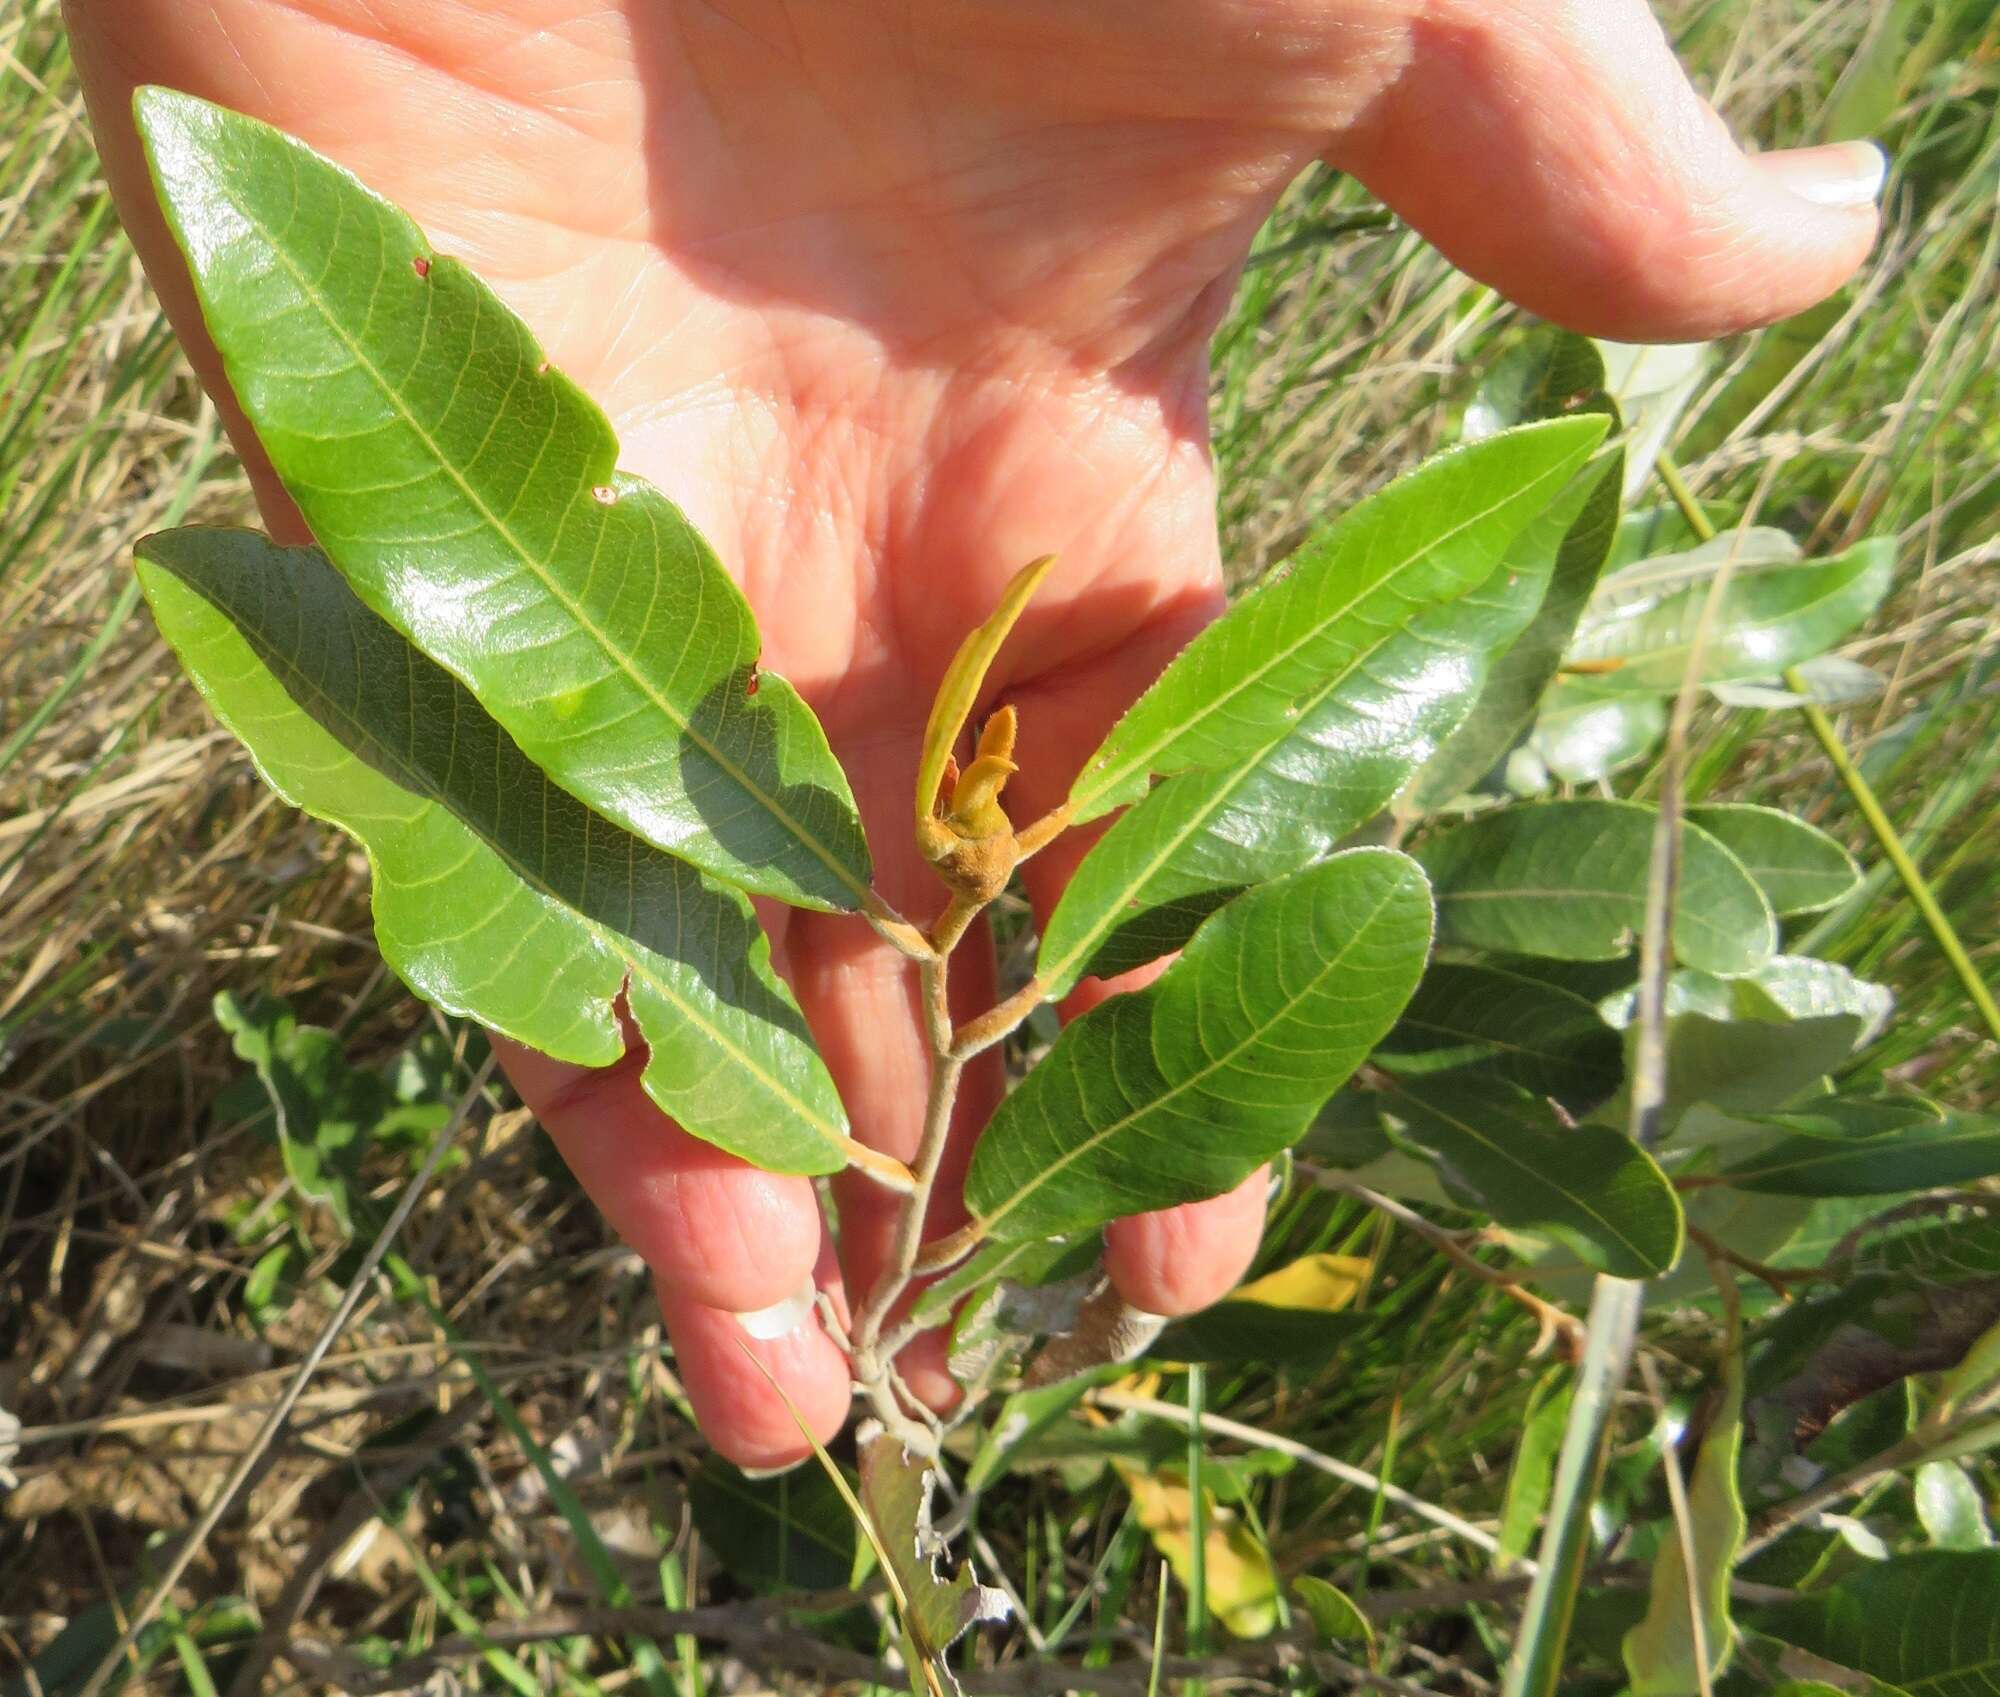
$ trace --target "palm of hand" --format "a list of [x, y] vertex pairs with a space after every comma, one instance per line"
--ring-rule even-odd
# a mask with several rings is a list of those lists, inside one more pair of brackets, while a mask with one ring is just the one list
[[[1205, 436], [1205, 342], [1251, 236], [1285, 181], [1326, 152], [1384, 179], [1421, 221], [1430, 209], [1422, 159], [1381, 148], [1445, 90], [1400, 80], [1425, 45], [1425, 7], [1388, 0], [1072, 4], [798, 5], [780, 0], [585, 8], [566, 0], [454, 6], [365, 0], [151, 0], [72, 12], [99, 122], [132, 81], [170, 81], [264, 117], [346, 163], [490, 280], [620, 429], [623, 463], [680, 502], [741, 577], [766, 635], [765, 660], [808, 696], [854, 781], [888, 900], [924, 918], [938, 891], [910, 844], [907, 813], [922, 722], [945, 659], [1020, 563], [1051, 550], [1062, 560], [994, 680], [1024, 714], [1017, 818], [1052, 806], [1111, 720], [1218, 603], [1219, 577]], [[592, 1075], [517, 1053], [510, 1069], [601, 1206], [654, 1266], [690, 1395], [723, 1449], [750, 1462], [800, 1453], [789, 1418], [744, 1366], [730, 1314], [786, 1295], [807, 1266], [839, 1298], [809, 1186], [739, 1169], [661, 1124], [624, 1069]], [[926, 1063], [904, 965], [856, 921], [767, 908], [766, 922], [862, 1136], [906, 1158], [917, 1138]], [[1261, 1204], [1255, 1190], [1124, 1227], [1111, 1258], [1127, 1296], [1161, 1310], [1197, 1306], [1227, 1288], [1252, 1251]], [[755, 1346], [816, 1427], [839, 1424], [846, 1373], [815, 1325]], [[884, 1253], [888, 1211], [859, 1181], [841, 1195], [847, 1279], [865, 1288]], [[998, 1095], [990, 1066], [963, 1091], [959, 1129], [969, 1137]], [[1045, 910], [1075, 849], [1033, 862], [1030, 893]], [[128, 213], [145, 198], [128, 150], [109, 160]], [[991, 999], [990, 962], [953, 975], [970, 1008]], [[1476, 263], [1492, 236], [1461, 217], [1452, 233]], [[949, 1381], [914, 1361], [911, 1383], [942, 1398]], [[157, 277], [166, 273], [160, 233], [136, 229]]]

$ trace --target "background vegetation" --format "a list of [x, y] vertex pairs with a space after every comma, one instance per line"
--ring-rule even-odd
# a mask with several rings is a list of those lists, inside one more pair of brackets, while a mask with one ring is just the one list
[[[361, 855], [265, 793], [153, 635], [129, 566], [135, 537], [179, 520], [248, 517], [242, 477], [173, 345], [103, 194], [53, 0], [0, 0], [0, 1406], [21, 1423], [12, 1457], [0, 1427], [0, 1680], [33, 1657], [48, 1690], [77, 1689], [174, 1538], [201, 1515], [334, 1308], [437, 1123], [477, 1075], [484, 1045], [410, 1001], [374, 955]], [[206, 1542], [134, 1669], [153, 1690], [248, 1688], [242, 1644], [260, 1629], [409, 1655], [479, 1622], [617, 1603], [740, 1609], [713, 1623], [740, 1634], [770, 1628], [740, 1606], [761, 1564], [784, 1552], [790, 1587], [845, 1584], [846, 1519], [805, 1474], [785, 1489], [790, 1538], [756, 1538], [778, 1496], [709, 1465], [659, 1345], [649, 1288], [520, 1114], [492, 1088], [402, 1238], [402, 1260], [361, 1302], [231, 1515]], [[1862, 280], [1826, 313], [1715, 349], [1671, 447], [1691, 487], [1719, 515], [1751, 505], [1825, 554], [1869, 534], [1898, 540], [1896, 590], [1849, 655], [1887, 676], [1883, 692], [1838, 714], [1840, 730], [1987, 979], [1999, 976], [2000, 865], [1990, 827], [2000, 767], [2000, 640], [1993, 636], [2000, 484], [2000, 32], [1984, 4], [1713, 0], [1668, 8], [1680, 46], [1732, 123], [1768, 145], [1872, 132], [1892, 148], [1889, 231]], [[1263, 1569], [1339, 1573], [1362, 1596], [1448, 1585], [1461, 1606], [1386, 1627], [1353, 1676], [1404, 1688], [1483, 1694], [1504, 1657], [1505, 1552], [1526, 1536], [1505, 1514], [1517, 1449], [1553, 1438], [1562, 1371], [1538, 1351], [1536, 1319], [1417, 1234], [1341, 1195], [1304, 1190], [1277, 1210], [1257, 1272], [1318, 1252], [1351, 1257], [1353, 1328], [1317, 1370], [1211, 1369], [1200, 1382], [1233, 1531], [1213, 1546], [1205, 1607], [1162, 1576], [1182, 1455], [1094, 1454], [1089, 1429], [987, 1497], [978, 1526], [983, 1569], [1006, 1576], [1025, 1620], [1001, 1645], [1099, 1657], [1130, 1640], [1212, 1645], [1221, 1679], [1281, 1677], [1222, 1630]], [[1227, 558], [1248, 580], [1303, 534], [1443, 441], [1520, 318], [1336, 181], [1303, 183], [1269, 229], [1218, 342], [1214, 421]], [[1960, 1109], [2000, 1104], [2000, 1055], [1814, 738], [1789, 709], [1709, 706], [1689, 754], [1690, 797], [1779, 803], [1847, 840], [1871, 874], [1861, 894], [1812, 923], [1810, 949], [1896, 989], [1901, 1017], [1847, 1082], [1908, 1081]], [[604, 1654], [583, 1612], [571, 1633], [512, 1648], [481, 1636], [450, 1676], [483, 1689], [756, 1690], [773, 1677], [688, 1642]], [[1651, 1515], [1662, 1443], [1701, 1412], [1714, 1318], [1663, 1308], [1648, 1314], [1640, 1374], [1619, 1417], [1606, 1512]], [[1927, 1505], [1895, 1481], [1855, 1508], [1857, 1537], [1975, 1538], [1999, 1477], [1977, 1456]], [[281, 1155], [256, 1064], [276, 1045], [316, 1081], [310, 1129]], [[815, 1689], [870, 1665], [882, 1641], [868, 1612], [829, 1608]], [[1576, 1663], [1614, 1680], [1625, 1615], [1600, 1595], [1579, 1624]], [[1190, 1376], [1170, 1369], [1111, 1394], [1185, 1403]], [[1609, 781], [1613, 794], [1654, 794], [1658, 769], [1644, 760]], [[1852, 1461], [1884, 1446], [1832, 1427]]]

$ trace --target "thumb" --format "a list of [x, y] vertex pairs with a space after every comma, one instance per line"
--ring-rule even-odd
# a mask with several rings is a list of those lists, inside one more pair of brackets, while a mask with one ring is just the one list
[[1629, 340], [1703, 340], [1788, 316], [1826, 297], [1858, 268], [1874, 242], [1884, 158], [1870, 143], [1854, 143], [1755, 157], [1744, 154], [1688, 82], [1644, 0], [1447, 0], [1417, 22], [1406, 72], [1328, 153], [1328, 161], [1358, 177], [1458, 265], [1540, 316], [1584, 332]]

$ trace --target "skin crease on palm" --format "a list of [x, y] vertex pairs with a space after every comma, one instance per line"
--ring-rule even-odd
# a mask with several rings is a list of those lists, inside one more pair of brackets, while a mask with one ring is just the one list
[[[926, 919], [942, 893], [909, 842], [908, 801], [924, 714], [947, 657], [1022, 562], [1053, 550], [1060, 565], [1006, 650], [989, 694], [1021, 709], [1021, 769], [1007, 800], [1023, 821], [1051, 806], [1114, 717], [1222, 602], [1205, 418], [1206, 343], [1255, 231], [1283, 186], [1317, 158], [1354, 173], [1463, 267], [1556, 322], [1625, 339], [1695, 339], [1778, 318], [1825, 296], [1859, 265], [1872, 243], [1878, 156], [1864, 146], [1748, 160], [1686, 84], [1643, 0], [443, 0], [69, 0], [75, 47], [120, 209], [205, 380], [231, 408], [172, 245], [151, 202], [128, 113], [133, 85], [169, 83], [276, 124], [351, 168], [488, 279], [615, 422], [625, 465], [679, 502], [738, 574], [762, 623], [765, 662], [801, 687], [854, 780], [887, 899]], [[508, 1048], [507, 1070], [614, 1226], [651, 1264], [686, 1392], [715, 1446], [748, 1466], [790, 1463], [807, 1448], [747, 1345], [821, 1437], [847, 1417], [847, 1366], [814, 1318], [753, 1341], [734, 1316], [784, 1301], [812, 1275], [841, 1305], [886, 1257], [892, 1199], [844, 1178], [837, 1256], [807, 1181], [755, 1173], [669, 1126], [639, 1093], [632, 1063], [594, 1074]], [[862, 1137], [906, 1159], [918, 1140], [925, 1070], [912, 971], [858, 920], [765, 907], [762, 915]], [[1106, 1261], [1128, 1301], [1163, 1314], [1202, 1307], [1234, 1284], [1256, 1248], [1263, 1175], [1228, 1196], [1113, 1226]], [[958, 1223], [957, 1176], [1002, 1084], [990, 1055], [970, 1070], [931, 1230]], [[991, 952], [977, 937], [953, 958], [960, 1018], [993, 1000]], [[1024, 869], [1043, 916], [1088, 837], [1075, 832]], [[905, 1352], [907, 1381], [939, 1405], [953, 1394], [933, 1336]], [[233, 415], [274, 532], [303, 533]], [[1066, 1012], [1111, 993], [1086, 984]]]

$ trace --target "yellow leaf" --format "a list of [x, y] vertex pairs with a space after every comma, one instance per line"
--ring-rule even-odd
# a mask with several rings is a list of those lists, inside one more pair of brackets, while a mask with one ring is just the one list
[[947, 760], [977, 699], [992, 662], [1028, 602], [1055, 563], [1053, 554], [1028, 564], [1010, 581], [993, 613], [964, 639], [939, 685], [925, 729], [915, 795], [915, 816], [919, 825], [930, 818]]
[[[1278, 1581], [1267, 1553], [1249, 1529], [1228, 1509], [1215, 1506], [1211, 1497], [1205, 1512], [1205, 1594], [1210, 1614], [1237, 1638], [1257, 1638], [1271, 1633], [1278, 1621]], [[1191, 1549], [1191, 1494], [1183, 1482], [1142, 1473], [1121, 1464], [1117, 1467], [1131, 1495], [1139, 1521], [1184, 1587], [1189, 1580]]]
[[1306, 1256], [1234, 1290], [1230, 1300], [1250, 1301], [1281, 1308], [1334, 1312], [1346, 1308], [1362, 1292], [1373, 1266], [1367, 1258], [1322, 1253]]

